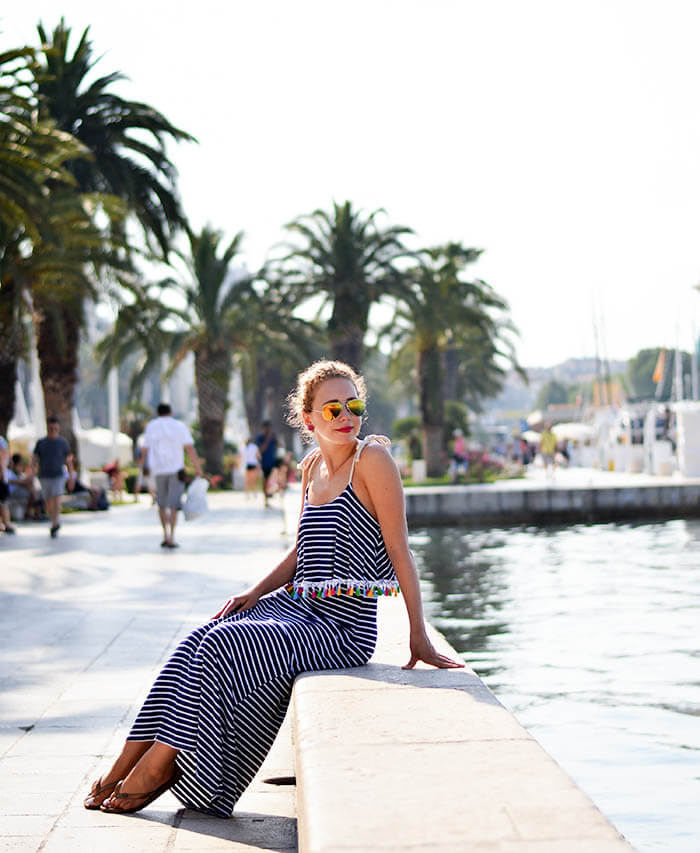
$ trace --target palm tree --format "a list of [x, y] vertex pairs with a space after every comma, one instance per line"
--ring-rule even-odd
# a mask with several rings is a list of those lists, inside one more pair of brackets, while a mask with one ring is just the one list
[[166, 152], [166, 141], [193, 141], [193, 137], [170, 123], [163, 115], [148, 104], [123, 99], [112, 92], [111, 87], [126, 77], [115, 71], [88, 83], [88, 79], [98, 60], [93, 59], [93, 46], [88, 38], [89, 28], [85, 29], [73, 54], [69, 55], [70, 30], [62, 18], [49, 39], [42, 23], [37, 28], [41, 41], [40, 60], [35, 71], [40, 115], [51, 118], [59, 129], [69, 133], [83, 144], [92, 156], [73, 160], [68, 166], [82, 191], [107, 193], [121, 198], [140, 223], [147, 239], [154, 239], [164, 256], [168, 254], [172, 233], [185, 224], [176, 190], [176, 171]]
[[[131, 352], [139, 351], [142, 355], [138, 370], [132, 378], [132, 388], [138, 390], [147, 374], [155, 369], [165, 353], [170, 357], [172, 371], [191, 351], [194, 355], [200, 429], [205, 453], [205, 468], [211, 474], [222, 474], [223, 432], [237, 328], [245, 328], [245, 317], [240, 315], [241, 303], [253, 299], [252, 277], [244, 273], [236, 275], [233, 266], [244, 235], [240, 231], [227, 246], [222, 247], [222, 234], [206, 226], [199, 235], [188, 229], [190, 253], [180, 256], [184, 269], [179, 277], [170, 276], [157, 284], [136, 292], [134, 301], [119, 310], [114, 330], [98, 344], [98, 355], [104, 358], [104, 370], [120, 362]], [[178, 296], [180, 305], [173, 304]]]
[[[172, 345], [174, 328], [173, 323], [173, 308], [162, 302], [159, 293], [154, 294], [149, 287], [133, 281], [128, 289], [130, 301], [120, 306], [113, 328], [95, 347], [95, 352], [101, 362], [101, 379], [105, 382], [111, 368], [122, 364], [133, 355], [138, 355], [129, 378], [128, 403], [138, 404], [146, 381], [150, 376], [161, 373], [164, 357], [168, 358]], [[159, 285], [156, 290], [161, 291]]]
[[[169, 353], [172, 371], [191, 352], [194, 356], [199, 422], [207, 472], [220, 475], [223, 470], [223, 433], [234, 360], [238, 360], [245, 375], [258, 381], [268, 365], [284, 354], [288, 362], [295, 363], [306, 344], [308, 323], [291, 316], [294, 305], [287, 293], [271, 279], [266, 280], [263, 272], [252, 276], [234, 265], [244, 236], [240, 231], [227, 246], [223, 246], [221, 233], [206, 225], [198, 235], [188, 229], [190, 253], [180, 257], [185, 269], [181, 275], [167, 278], [152, 287], [137, 291], [131, 304], [121, 307], [113, 331], [98, 344], [97, 353], [102, 357], [105, 371], [136, 350], [143, 354], [132, 386], [138, 389], [140, 381], [159, 364], [163, 353]], [[174, 305], [175, 295], [180, 297], [181, 305]]]
[[69, 359], [77, 349], [79, 332], [83, 318], [83, 306], [86, 295], [95, 296], [95, 283], [106, 265], [115, 271], [120, 263], [112, 251], [110, 238], [95, 226], [93, 219], [85, 210], [86, 198], [69, 187], [60, 192], [55, 186], [45, 198], [36, 241], [27, 249], [26, 232], [21, 229], [5, 241], [0, 264], [0, 328], [4, 342], [0, 348], [0, 397], [8, 403], [2, 408], [10, 420], [14, 410], [14, 389], [17, 359], [24, 355], [31, 342], [26, 339], [23, 318], [32, 312], [36, 331], [46, 409], [58, 416], [64, 435], [72, 442], [71, 414], [77, 363]]
[[[502, 357], [514, 359], [514, 354], [509, 350], [508, 332], [514, 330], [506, 316], [507, 304], [490, 286], [481, 280], [467, 281], [462, 278], [463, 269], [479, 257], [481, 250], [463, 247], [460, 243], [450, 243], [426, 251], [426, 261], [406, 274], [412, 283], [408, 294], [399, 307], [391, 331], [391, 338], [403, 348], [394, 355], [397, 360], [405, 356], [405, 349], [411, 349], [415, 353], [419, 404], [422, 423], [424, 454], [428, 476], [440, 476], [444, 471], [444, 413], [446, 382], [449, 364], [456, 357], [466, 359], [473, 370], [473, 383], [470, 388], [471, 399], [475, 400], [488, 389], [497, 390], [496, 382], [503, 372], [497, 361]], [[485, 386], [480, 377], [488, 374], [490, 385]]]
[[15, 407], [15, 385], [17, 373], [17, 363], [24, 346], [23, 336], [21, 291], [14, 279], [7, 275], [7, 245], [19, 236], [36, 237], [35, 216], [32, 209], [41, 193], [41, 188], [47, 176], [47, 171], [41, 158], [32, 146], [31, 101], [21, 80], [21, 75], [27, 68], [32, 56], [30, 48], [0, 53], [0, 435], [5, 435]]
[[[139, 351], [142, 355], [138, 370], [132, 378], [132, 387], [138, 390], [146, 375], [155, 368], [164, 353], [170, 353], [173, 369], [192, 351], [195, 359], [195, 379], [198, 395], [199, 422], [204, 449], [206, 470], [212, 474], [222, 474], [223, 431], [233, 354], [232, 320], [241, 300], [250, 295], [252, 278], [246, 274], [236, 276], [232, 267], [243, 237], [240, 231], [227, 247], [221, 248], [222, 235], [206, 225], [200, 234], [188, 231], [190, 253], [181, 257], [184, 267], [183, 277], [168, 277], [149, 289], [135, 289], [135, 300], [119, 310], [114, 329], [98, 345], [98, 354], [104, 359], [103, 370], [121, 362], [130, 352]], [[173, 304], [175, 294], [181, 297], [180, 306]], [[170, 294], [167, 302], [161, 297]]]
[[[102, 236], [92, 222], [89, 206], [97, 200], [75, 192], [75, 178], [65, 168], [66, 163], [85, 155], [85, 148], [67, 133], [57, 130], [51, 120], [37, 120], [31, 85], [26, 82], [31, 69], [33, 52], [27, 48], [0, 54], [0, 429], [5, 430], [14, 413], [17, 361], [24, 354], [27, 344], [23, 318], [31, 304], [32, 294], [38, 301], [58, 282], [59, 304], [75, 286], [87, 284], [85, 261], [91, 256], [95, 264], [104, 261]], [[116, 221], [117, 210], [106, 197], [100, 200]], [[63, 423], [65, 433], [70, 434], [70, 418]], [[60, 328], [70, 336], [71, 330]]]
[[36, 203], [48, 178], [58, 176], [41, 154], [38, 144], [38, 133], [51, 134], [52, 128], [46, 125], [38, 126], [33, 115], [34, 105], [31, 89], [23, 78], [31, 67], [34, 52], [28, 47], [0, 53], [0, 228], [5, 238], [19, 229], [27, 232], [29, 237], [36, 238], [35, 213], [32, 209]]
[[[173, 230], [184, 224], [175, 189], [175, 170], [165, 152], [166, 139], [192, 139], [189, 135], [170, 124], [164, 116], [146, 104], [123, 100], [109, 89], [124, 76], [113, 72], [88, 84], [87, 79], [95, 64], [86, 28], [73, 54], [69, 55], [70, 30], [62, 19], [49, 40], [42, 24], [37, 28], [42, 44], [38, 59], [32, 68], [41, 119], [53, 122], [58, 129], [80, 142], [82, 152], [67, 160], [66, 166], [78, 190], [97, 200], [89, 214], [106, 214], [108, 226], [102, 241], [111, 241], [106, 250], [95, 245], [82, 258], [82, 264], [94, 260], [94, 251], [101, 251], [101, 264], [108, 256], [116, 269], [124, 269], [131, 253], [123, 210], [99, 200], [119, 198], [141, 225], [147, 240], [155, 243], [163, 255], [167, 254]], [[75, 274], [69, 287], [61, 280], [54, 280], [54, 286], [45, 288], [35, 302], [38, 314], [38, 352], [47, 410], [58, 415], [63, 432], [70, 439], [72, 435], [70, 414], [74, 404], [80, 334], [83, 323], [83, 301], [96, 295], [95, 279], [85, 266], [82, 274]], [[53, 245], [59, 254], [66, 246], [56, 241]]]
[[[253, 336], [247, 348], [238, 354], [237, 365], [241, 373], [245, 410], [250, 432], [265, 418], [270, 419], [273, 432], [281, 437], [285, 447], [291, 447], [296, 430], [287, 423], [284, 401], [290, 389], [295, 386], [298, 373], [307, 365], [323, 356], [323, 349], [317, 345], [322, 331], [312, 324], [295, 317], [290, 313], [267, 307], [262, 312], [276, 320], [276, 328], [265, 330], [263, 334]], [[262, 298], [269, 307], [273, 305], [274, 290], [267, 290]]]
[[61, 190], [54, 186], [45, 200], [43, 221], [39, 230], [41, 238], [26, 259], [17, 254], [12, 276], [30, 296], [33, 307], [37, 350], [46, 411], [58, 417], [62, 432], [75, 449], [72, 421], [78, 362], [77, 356], [84, 317], [85, 299], [96, 299], [104, 272], [108, 268], [111, 280], [129, 271], [129, 262], [107, 231], [97, 227], [92, 211], [93, 203], [108, 211], [112, 221], [116, 222], [121, 205], [119, 200], [100, 195], [96, 198], [78, 193], [71, 187]]
[[405, 227], [380, 228], [375, 221], [383, 210], [377, 210], [365, 217], [361, 211], [354, 211], [350, 200], [341, 205], [334, 203], [332, 213], [318, 209], [288, 224], [287, 229], [303, 239], [303, 246], [293, 246], [281, 263], [289, 284], [297, 289], [302, 296], [307, 298], [322, 294], [331, 308], [327, 331], [332, 356], [361, 369], [364, 341], [368, 327], [370, 308], [384, 296], [401, 292], [402, 278], [396, 266], [397, 259], [411, 255], [402, 242], [404, 236], [413, 232]]
[[[299, 368], [309, 347], [309, 323], [292, 315], [297, 303], [287, 289], [263, 270], [253, 275], [234, 269], [234, 260], [239, 252], [244, 232], [239, 232], [219, 257], [218, 252], [221, 234], [205, 226], [200, 235], [190, 234], [190, 255], [187, 259], [188, 278], [180, 283], [187, 302], [187, 310], [184, 315], [190, 325], [173, 336], [174, 367], [191, 351], [194, 355], [199, 423], [207, 470], [213, 474], [222, 473], [223, 433], [234, 360], [238, 361], [244, 377], [250, 375], [250, 366], [255, 365], [256, 386], [270, 390], [269, 380], [281, 383], [285, 371], [276, 367], [281, 363]], [[274, 398], [282, 403], [278, 392]]]
[[233, 366], [232, 360], [239, 327], [245, 324], [244, 304], [248, 304], [256, 299], [251, 276], [233, 269], [234, 259], [239, 253], [244, 232], [239, 232], [219, 255], [222, 234], [206, 226], [200, 234], [189, 233], [190, 254], [186, 261], [188, 277], [179, 283], [181, 291], [185, 296], [187, 307], [182, 315], [189, 325], [174, 335], [175, 366], [191, 351], [194, 355], [195, 378], [198, 400], [198, 415], [207, 472], [214, 474], [223, 474], [224, 425]]

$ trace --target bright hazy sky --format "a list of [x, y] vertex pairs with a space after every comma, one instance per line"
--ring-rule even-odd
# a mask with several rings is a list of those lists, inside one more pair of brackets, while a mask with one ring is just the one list
[[455, 239], [486, 251], [473, 270], [507, 299], [520, 334], [519, 358], [526, 366], [548, 366], [568, 357], [594, 355], [593, 316], [599, 317], [600, 355], [626, 359], [648, 345], [691, 347], [693, 324], [700, 327], [700, 229], [700, 3], [636, 0], [454, 0], [359, 0], [211, 2], [34, 0], [0, 13], [0, 50], [36, 41], [34, 26], [39, 19], [51, 30], [62, 12], [76, 35], [89, 23], [101, 74], [120, 69], [131, 79], [118, 90], [124, 97], [147, 101], [200, 141], [172, 148], [185, 209], [195, 228], [209, 222], [229, 235], [244, 229], [247, 263], [254, 268], [283, 236], [282, 226], [298, 215], [348, 199], [365, 211], [385, 207], [388, 222], [413, 227], [422, 246]]

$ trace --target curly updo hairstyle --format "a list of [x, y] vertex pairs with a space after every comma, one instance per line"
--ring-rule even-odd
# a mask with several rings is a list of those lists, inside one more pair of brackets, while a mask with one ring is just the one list
[[366, 401], [367, 397], [366, 384], [364, 378], [349, 365], [340, 361], [328, 360], [319, 360], [308, 367], [298, 375], [296, 388], [287, 396], [287, 406], [288, 410], [287, 421], [292, 427], [299, 429], [303, 441], [307, 442], [312, 440], [313, 436], [306, 426], [303, 415], [312, 411], [314, 396], [319, 385], [328, 380], [336, 378], [348, 379], [354, 384], [358, 397]]

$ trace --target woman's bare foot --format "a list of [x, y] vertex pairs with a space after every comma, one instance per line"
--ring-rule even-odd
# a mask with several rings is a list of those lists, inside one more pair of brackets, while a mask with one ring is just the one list
[[[113, 792], [103, 802], [104, 810], [125, 811], [137, 811], [147, 800], [152, 802], [152, 794], [172, 779], [175, 768], [175, 760], [178, 750], [156, 741], [143, 755], [124, 779], [118, 790]], [[128, 800], [121, 795], [129, 795]], [[136, 794], [144, 796], [135, 798]]]

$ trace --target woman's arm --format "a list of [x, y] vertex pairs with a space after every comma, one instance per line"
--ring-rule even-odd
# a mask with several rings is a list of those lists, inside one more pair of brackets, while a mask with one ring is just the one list
[[363, 452], [357, 464], [356, 471], [360, 476], [371, 501], [371, 506], [380, 525], [384, 541], [400, 585], [408, 615], [410, 627], [410, 659], [404, 668], [412, 668], [419, 659], [438, 668], [464, 667], [463, 663], [455, 661], [437, 652], [428, 637], [425, 626], [418, 576], [408, 542], [408, 535], [403, 488], [397, 466], [387, 449], [377, 445], [369, 445]]
[[287, 553], [277, 566], [253, 586], [239, 595], [229, 597], [223, 606], [212, 618], [222, 617], [233, 611], [242, 611], [252, 608], [262, 596], [277, 589], [290, 582], [294, 575], [296, 564], [296, 543]]
[[[262, 596], [287, 584], [293, 579], [297, 562], [297, 546], [296, 541], [294, 545], [276, 567], [251, 588], [236, 596], [231, 596], [213, 618], [222, 617], [233, 611], [241, 611], [252, 608]], [[302, 467], [300, 519], [303, 511], [304, 501], [308, 479], [308, 467]]]

